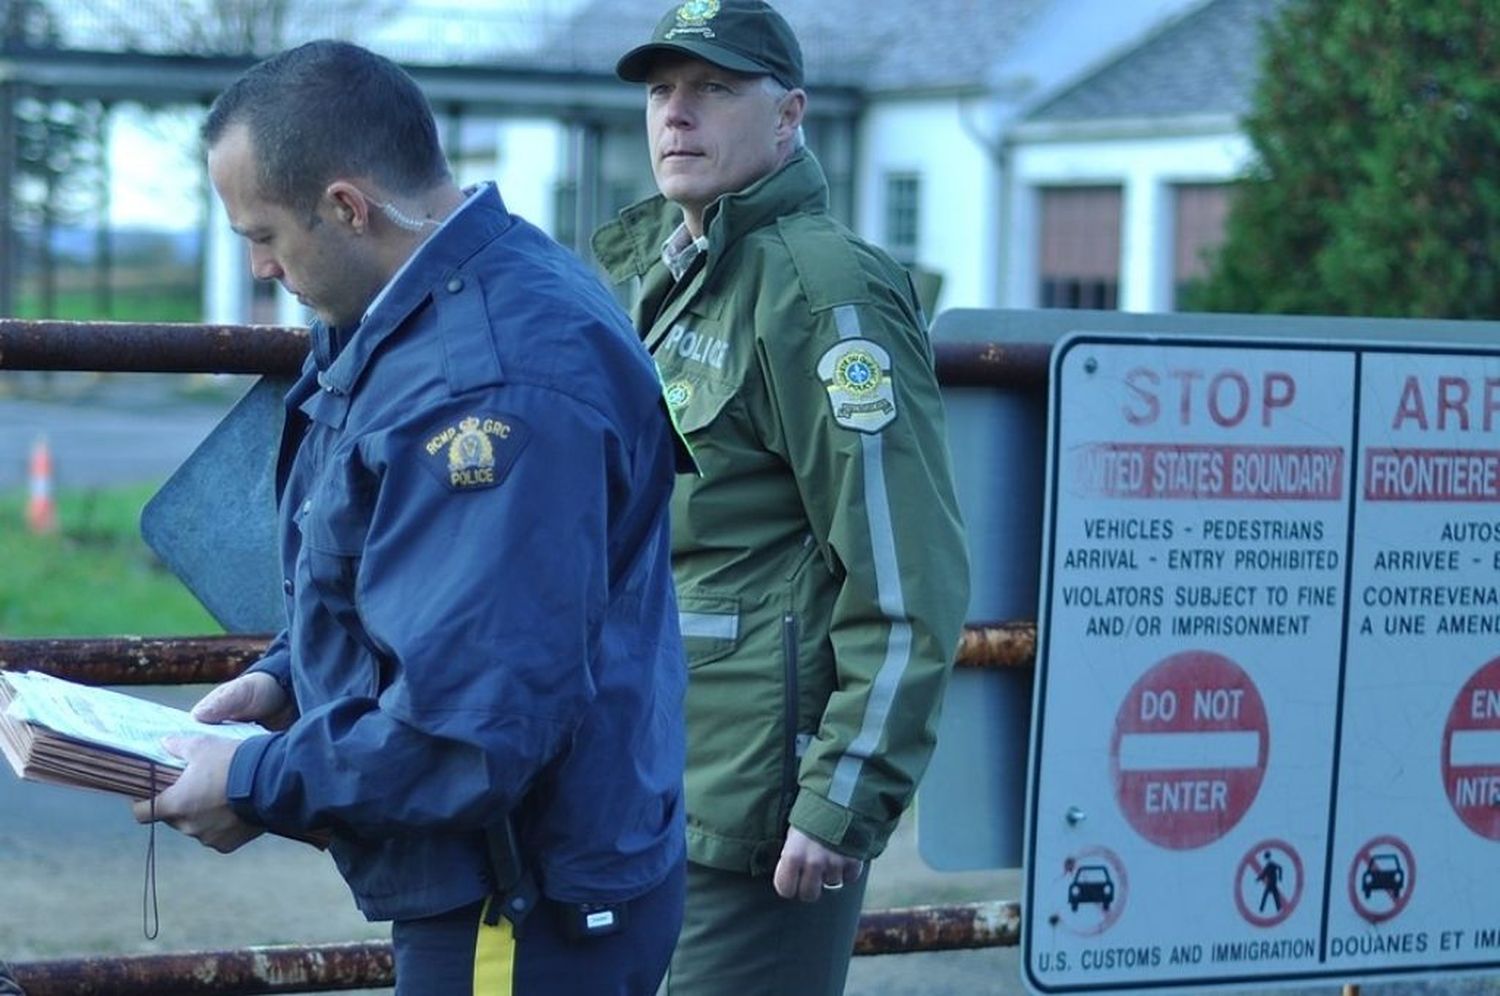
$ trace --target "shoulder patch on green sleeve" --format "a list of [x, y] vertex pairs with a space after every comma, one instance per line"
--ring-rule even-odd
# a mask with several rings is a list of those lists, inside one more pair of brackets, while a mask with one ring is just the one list
[[842, 340], [827, 350], [818, 361], [817, 372], [825, 385], [835, 421], [844, 428], [867, 433], [877, 433], [896, 418], [896, 411], [892, 365], [889, 354], [882, 346], [868, 339], [851, 338]]
[[515, 416], [498, 412], [486, 414], [474, 412], [457, 419], [446, 419], [425, 434], [418, 458], [446, 487], [455, 492], [487, 489], [500, 485], [529, 439], [529, 429]]
[[809, 215], [790, 215], [778, 219], [777, 226], [796, 270], [801, 288], [813, 312], [825, 311], [840, 305], [864, 302], [868, 299], [867, 280], [858, 258], [848, 238], [825, 218]]

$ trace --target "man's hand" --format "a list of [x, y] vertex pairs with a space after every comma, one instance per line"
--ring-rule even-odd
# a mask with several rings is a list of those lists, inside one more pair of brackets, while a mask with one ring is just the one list
[[838, 853], [793, 827], [789, 831], [773, 876], [773, 884], [778, 894], [785, 899], [799, 898], [804, 902], [816, 902], [825, 889], [833, 890], [858, 880], [864, 869], [864, 862]]
[[138, 800], [131, 805], [137, 822], [164, 821], [181, 832], [222, 853], [229, 853], [263, 833], [262, 829], [246, 823], [237, 816], [228, 803], [226, 786], [230, 764], [240, 742], [216, 737], [172, 737], [163, 742], [168, 752], [187, 761], [187, 766], [177, 781], [152, 800]]
[[201, 722], [213, 724], [229, 721], [257, 722], [269, 729], [282, 730], [295, 719], [294, 709], [285, 692], [276, 680], [264, 672], [252, 671], [219, 685], [206, 694], [192, 709], [192, 716]]

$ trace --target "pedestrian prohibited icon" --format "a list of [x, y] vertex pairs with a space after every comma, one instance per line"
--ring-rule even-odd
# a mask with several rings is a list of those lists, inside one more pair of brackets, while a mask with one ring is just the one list
[[1373, 925], [1395, 918], [1405, 907], [1416, 886], [1416, 866], [1414, 856], [1406, 843], [1397, 837], [1382, 834], [1364, 844], [1355, 855], [1349, 869], [1348, 892], [1351, 903], [1358, 914]]
[[1265, 706], [1256, 686], [1244, 670], [1226, 657], [1202, 649], [1175, 654], [1152, 667], [1131, 687], [1117, 713], [1111, 747], [1111, 767], [1117, 802], [1130, 824], [1146, 839], [1165, 848], [1197, 849], [1223, 836], [1243, 818], [1264, 779], [1269, 750], [1269, 731]]
[[1237, 869], [1235, 898], [1238, 911], [1246, 921], [1257, 927], [1272, 927], [1286, 920], [1298, 906], [1303, 892], [1304, 874], [1300, 856], [1290, 844], [1277, 838], [1258, 842], [1242, 857]]

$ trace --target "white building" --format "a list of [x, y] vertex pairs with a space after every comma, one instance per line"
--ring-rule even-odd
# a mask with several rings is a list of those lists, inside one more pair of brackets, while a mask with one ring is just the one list
[[[935, 310], [962, 307], [1097, 307], [1146, 312], [1180, 307], [1183, 288], [1203, 273], [1202, 252], [1220, 240], [1230, 181], [1244, 172], [1250, 152], [1239, 126], [1257, 76], [1261, 28], [1286, 0], [857, 0], [775, 0], [803, 42], [810, 94], [808, 140], [829, 175], [833, 212], [904, 262], [943, 278]], [[506, 72], [535, 72], [540, 85], [578, 89], [566, 121], [543, 114], [518, 119], [513, 109], [450, 130], [461, 180], [495, 176], [510, 207], [586, 254], [588, 231], [624, 205], [653, 191], [646, 154], [643, 95], [635, 114], [630, 84], [610, 82], [616, 58], [648, 37], [668, 5], [658, 0], [588, 0], [546, 36], [532, 54], [506, 56]], [[209, 321], [242, 321], [250, 297], [224, 266], [236, 267], [232, 245], [211, 238], [224, 264], [212, 267]], [[279, 309], [279, 320], [298, 321], [293, 303]], [[618, 86], [605, 107], [598, 97]]]
[[[1183, 286], [1202, 273], [1201, 252], [1220, 240], [1229, 182], [1244, 171], [1250, 150], [1239, 128], [1256, 78], [1262, 24], [1284, 0], [931, 0], [927, 3], [778, 0], [806, 50], [811, 112], [830, 88], [856, 99], [850, 120], [815, 121], [808, 136], [832, 180], [834, 207], [861, 233], [905, 261], [943, 276], [939, 307], [1102, 307], [1138, 311], [1174, 310]], [[664, 8], [658, 1], [598, 0], [575, 17], [570, 55], [584, 68], [604, 72], [632, 41], [645, 40]], [[648, 193], [643, 134], [614, 135], [618, 164], [633, 142], [638, 165], [634, 181], [615, 173], [614, 190]], [[606, 40], [594, 34], [606, 22]]]

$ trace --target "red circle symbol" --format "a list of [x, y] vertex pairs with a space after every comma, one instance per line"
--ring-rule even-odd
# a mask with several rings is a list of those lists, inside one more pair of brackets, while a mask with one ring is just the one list
[[1129, 878], [1124, 863], [1114, 851], [1102, 846], [1093, 846], [1065, 859], [1057, 897], [1066, 905], [1067, 913], [1059, 911], [1051, 919], [1078, 936], [1094, 936], [1103, 933], [1119, 920], [1126, 906], [1129, 890]]
[[1442, 774], [1448, 799], [1461, 821], [1478, 835], [1500, 841], [1500, 658], [1495, 658], [1476, 671], [1462, 688], [1450, 710], [1445, 727], [1442, 749]]
[[1400, 838], [1383, 834], [1372, 839], [1360, 848], [1351, 863], [1348, 878], [1348, 893], [1351, 904], [1357, 913], [1372, 925], [1392, 919], [1402, 911], [1409, 901], [1416, 882], [1415, 860], [1411, 850]]
[[1217, 840], [1237, 824], [1254, 801], [1265, 774], [1269, 748], [1268, 722], [1264, 703], [1249, 676], [1235, 663], [1214, 652], [1196, 650], [1180, 652], [1151, 667], [1131, 688], [1117, 714], [1111, 745], [1111, 768], [1117, 801], [1130, 824], [1146, 839], [1170, 849], [1193, 849]]
[[1289, 843], [1278, 839], [1268, 839], [1258, 843], [1243, 856], [1236, 871], [1235, 895], [1236, 905], [1243, 918], [1254, 926], [1265, 928], [1277, 925], [1287, 919], [1298, 905], [1303, 891], [1304, 873], [1299, 854]]

